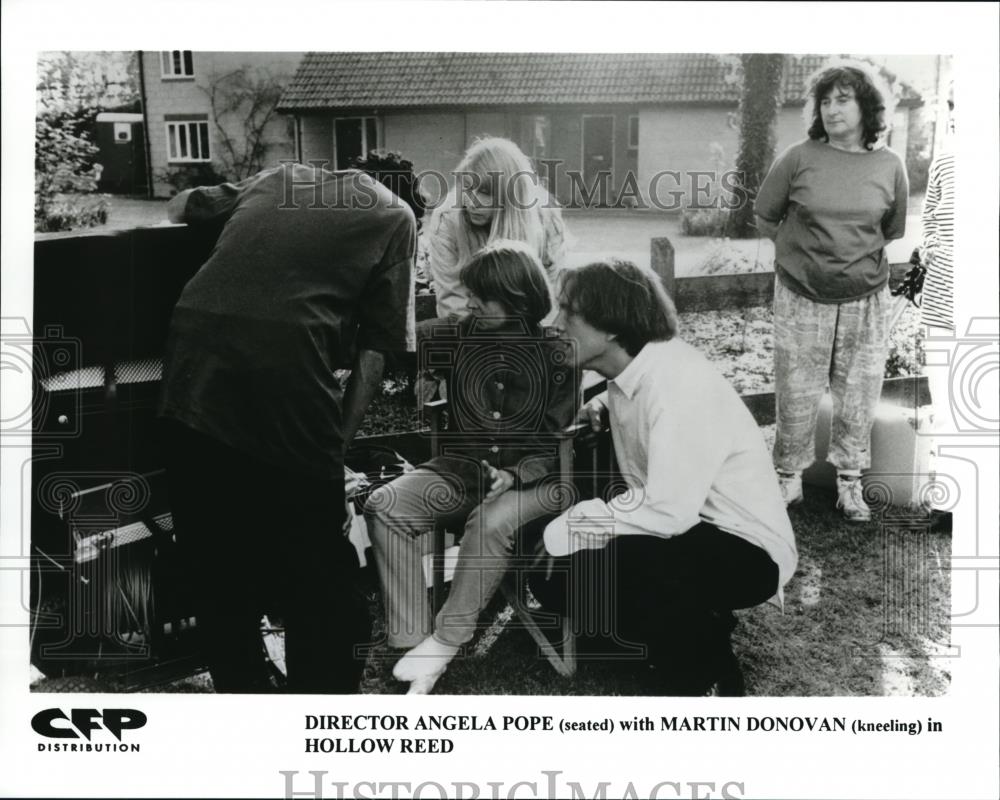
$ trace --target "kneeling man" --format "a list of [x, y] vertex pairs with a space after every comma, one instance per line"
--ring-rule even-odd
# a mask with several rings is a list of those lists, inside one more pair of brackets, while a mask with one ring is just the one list
[[730, 646], [730, 634], [735, 624], [732, 609], [752, 607], [772, 597], [780, 604], [782, 588], [796, 569], [797, 555], [794, 536], [760, 430], [734, 388], [696, 349], [677, 338], [677, 313], [659, 278], [651, 271], [623, 261], [605, 261], [564, 272], [561, 280], [556, 331], [574, 342], [579, 366], [594, 370], [608, 379], [608, 391], [590, 401], [581, 412], [599, 430], [601, 415], [607, 408], [618, 467], [629, 490], [607, 501], [597, 498], [580, 502], [546, 526], [545, 547], [553, 556], [568, 556], [572, 596], [586, 598], [586, 609], [610, 609], [610, 617], [600, 623], [620, 644], [645, 653], [670, 694], [703, 694], [717, 684], [720, 693], [742, 694], [742, 678]]

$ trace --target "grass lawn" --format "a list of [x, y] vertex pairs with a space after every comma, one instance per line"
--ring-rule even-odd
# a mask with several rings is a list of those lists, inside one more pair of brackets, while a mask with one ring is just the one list
[[[807, 486], [804, 503], [789, 510], [799, 549], [799, 568], [785, 589], [783, 611], [769, 604], [737, 612], [739, 623], [733, 635], [734, 649], [743, 667], [749, 696], [938, 696], [947, 692], [950, 680], [947, 647], [950, 618], [950, 534], [923, 531], [921, 514], [894, 508], [885, 509], [869, 523], [847, 523], [834, 507], [834, 493]], [[575, 677], [561, 678], [547, 662], [499, 595], [480, 619], [480, 630], [465, 654], [456, 659], [435, 688], [435, 695], [514, 695], [661, 696], [657, 675], [640, 660], [600, 661], [581, 657]], [[360, 690], [366, 694], [403, 694], [408, 686], [393, 680], [390, 669], [402, 652], [377, 644], [369, 655]], [[376, 640], [384, 628], [377, 576], [370, 561], [365, 575]], [[157, 689], [170, 692], [212, 692], [211, 679], [205, 673]]]
[[[918, 522], [920, 516], [889, 508], [883, 519], [864, 524], [847, 523], [834, 508], [834, 494], [808, 488], [804, 504], [790, 511], [800, 553], [799, 569], [785, 589], [784, 612], [769, 604], [736, 613], [740, 622], [733, 636], [734, 649], [743, 666], [749, 696], [826, 696], [941, 695], [949, 686], [948, 659], [940, 657], [948, 637], [951, 586], [944, 565], [950, 557], [950, 535], [900, 530]], [[657, 677], [642, 661], [580, 661], [576, 676], [569, 679], [558, 676], [502, 601], [497, 600], [480, 620], [481, 630], [465, 656], [455, 661], [435, 688], [435, 694], [476, 695], [660, 695]], [[362, 685], [362, 693], [402, 693], [408, 687], [393, 680], [390, 669], [400, 653], [380, 646], [370, 656]], [[377, 590], [370, 593], [374, 614], [381, 614]], [[906, 626], [910, 621], [920, 621], [912, 630]]]

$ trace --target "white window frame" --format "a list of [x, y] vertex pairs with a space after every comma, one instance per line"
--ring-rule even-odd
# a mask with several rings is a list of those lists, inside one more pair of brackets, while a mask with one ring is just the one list
[[[207, 163], [211, 161], [211, 152], [212, 148], [208, 120], [170, 120], [165, 123], [167, 161], [171, 164], [198, 163]], [[198, 157], [192, 156], [191, 135], [193, 130], [198, 132], [197, 145]], [[182, 125], [184, 130], [183, 140], [187, 150], [187, 155], [181, 155], [181, 145], [182, 141], [180, 131]], [[208, 151], [207, 155], [201, 152], [203, 143], [207, 143]], [[201, 129], [204, 125], [205, 137], [200, 136]]]
[[[640, 114], [633, 114], [628, 117], [627, 150], [637, 151], [639, 146], [639, 138]], [[633, 125], [634, 125], [635, 139], [635, 144], [632, 144]]]
[[[193, 51], [160, 51], [161, 75], [164, 80], [191, 80], [195, 77]], [[191, 72], [184, 71], [185, 54], [189, 54], [191, 65]], [[175, 54], [179, 54], [181, 64], [180, 71], [175, 71], [174, 58]]]
[[[379, 146], [378, 142], [382, 135], [380, 128], [380, 121], [378, 115], [334, 117], [332, 127], [333, 151], [333, 161], [332, 166], [335, 171], [339, 162], [337, 150], [337, 137], [336, 130], [338, 121], [361, 120], [362, 148], [361, 156], [365, 156], [372, 149], [377, 149]], [[375, 143], [369, 143], [367, 140], [367, 120], [373, 120], [375, 129]]]

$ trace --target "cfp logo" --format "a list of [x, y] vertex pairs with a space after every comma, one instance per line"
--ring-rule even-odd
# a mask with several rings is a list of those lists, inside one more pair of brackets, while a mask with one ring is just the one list
[[31, 724], [34, 731], [44, 737], [62, 739], [78, 739], [82, 737], [90, 741], [92, 731], [103, 729], [108, 730], [120, 743], [123, 730], [134, 730], [143, 727], [148, 719], [143, 712], [133, 709], [72, 709], [68, 717], [62, 709], [50, 708], [37, 713], [32, 719]]

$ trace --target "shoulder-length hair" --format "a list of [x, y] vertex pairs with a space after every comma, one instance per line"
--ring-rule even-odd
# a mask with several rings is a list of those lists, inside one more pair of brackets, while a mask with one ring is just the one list
[[[461, 205], [463, 175], [484, 191], [490, 193], [497, 208], [491, 220], [487, 243], [503, 240], [525, 242], [539, 257], [544, 252], [545, 238], [541, 210], [546, 198], [530, 161], [513, 141], [498, 137], [484, 137], [475, 141], [465, 154], [455, 171], [456, 186], [446, 201], [450, 209]], [[463, 213], [458, 240], [460, 261], [467, 261], [477, 248], [467, 218]]]
[[808, 94], [804, 115], [808, 126], [808, 137], [813, 140], [827, 142], [829, 138], [822, 121], [821, 110], [822, 101], [835, 89], [852, 88], [862, 116], [862, 144], [869, 151], [878, 140], [881, 133], [887, 129], [886, 116], [891, 113], [892, 95], [886, 82], [867, 65], [854, 62], [845, 62], [823, 68], [810, 77]]
[[614, 334], [618, 342], [630, 356], [636, 356], [648, 342], [671, 340], [678, 333], [678, 319], [675, 306], [658, 275], [648, 268], [641, 267], [630, 261], [608, 259], [561, 272], [559, 280], [559, 302], [568, 312], [579, 314], [592, 326], [604, 332]]
[[532, 327], [537, 327], [552, 309], [551, 292], [544, 269], [537, 255], [523, 242], [500, 239], [479, 250], [461, 270], [460, 280], [470, 291], [483, 300], [500, 302], [512, 314], [523, 319]]

